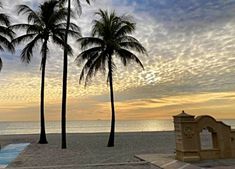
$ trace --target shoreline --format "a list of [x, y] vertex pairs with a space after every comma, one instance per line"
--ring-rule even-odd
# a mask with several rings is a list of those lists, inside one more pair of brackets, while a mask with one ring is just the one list
[[[149, 121], [117, 121], [115, 130], [117, 133], [130, 132], [146, 132], [151, 131], [149, 132], [156, 131], [170, 131], [174, 130], [172, 121], [154, 121], [156, 120], [151, 121], [147, 120]], [[95, 121], [86, 122], [84, 121], [80, 122], [74, 121], [72, 122], [68, 122], [67, 125], [66, 130], [67, 128], [67, 133], [109, 133], [110, 131], [110, 127], [111, 127], [109, 122], [99, 121], [93, 122]], [[29, 134], [38, 134], [40, 131], [40, 123], [34, 123], [36, 122], [30, 123], [20, 123], [22, 122], [17, 123], [13, 122], [14, 123], [0, 123], [0, 128], [2, 128], [2, 130], [0, 130], [0, 135], [8, 135]], [[46, 133], [51, 134], [57, 133], [61, 133], [61, 124], [57, 122], [48, 122], [46, 125]]]
[[[3, 145], [14, 143], [20, 143], [26, 141], [27, 141], [30, 143], [37, 143], [39, 136], [40, 136], [39, 133], [35, 133], [37, 134], [16, 134], [0, 135], [0, 144]], [[139, 132], [141, 131], [137, 131], [135, 132], [117, 132], [116, 131], [115, 136], [119, 136], [139, 135], [139, 136], [144, 135], [163, 135], [168, 133], [174, 135], [174, 131], [147, 131]], [[72, 137], [80, 137], [89, 136], [93, 137], [97, 136], [101, 136], [105, 137], [106, 136], [108, 140], [109, 132], [95, 132], [93, 133], [67, 133], [67, 139], [69, 142], [69, 138], [75, 139]], [[51, 137], [61, 137], [61, 133], [47, 133], [46, 135], [49, 140], [50, 140]], [[60, 142], [60, 141], [61, 140], [57, 141]], [[50, 142], [49, 143], [50, 145]]]
[[[162, 131], [132, 131], [122, 132], [124, 131], [117, 132], [119, 131], [115, 132], [115, 134], [119, 134], [132, 133], [152, 133], [161, 132], [159, 133], [164, 132], [174, 132], [174, 130], [166, 130]], [[67, 134], [109, 134], [109, 132], [67, 132]], [[1, 135], [0, 133], [0, 137], [3, 136], [7, 136], [22, 135], [39, 135], [39, 133], [33, 133], [29, 134], [5, 134]], [[49, 135], [54, 134], [52, 135], [58, 134], [62, 134], [60, 133], [55, 133], [51, 132], [53, 133], [46, 133], [46, 135]]]

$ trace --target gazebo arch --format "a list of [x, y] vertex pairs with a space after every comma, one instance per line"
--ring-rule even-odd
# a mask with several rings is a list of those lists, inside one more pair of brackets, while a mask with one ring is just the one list
[[[201, 116], [196, 117], [188, 114], [183, 111], [181, 114], [174, 116], [175, 137], [176, 141], [176, 159], [184, 161], [195, 161], [207, 159], [233, 158], [235, 158], [235, 142], [234, 140], [235, 136], [235, 132], [231, 128], [231, 127], [227, 125], [220, 121], [216, 121], [213, 117], [207, 115]], [[205, 142], [202, 141], [210, 141], [207, 139], [211, 139], [211, 143], [212, 145], [206, 148], [202, 146]], [[206, 129], [208, 132], [208, 138], [202, 138], [201, 134], [206, 134], [201, 132]]]

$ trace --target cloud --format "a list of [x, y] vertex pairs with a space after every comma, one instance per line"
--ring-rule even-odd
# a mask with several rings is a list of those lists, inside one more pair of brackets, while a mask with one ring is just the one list
[[[112, 10], [116, 10], [118, 14], [128, 14], [133, 16], [137, 24], [137, 29], [134, 35], [146, 48], [148, 52], [148, 56], [138, 55], [145, 67], [144, 71], [137, 65], [131, 64], [127, 67], [123, 67], [117, 58], [118, 68], [114, 75], [115, 91], [116, 101], [121, 104], [127, 104], [131, 110], [130, 114], [135, 111], [139, 112], [138, 117], [145, 117], [146, 106], [154, 105], [151, 109], [152, 112], [160, 110], [155, 105], [164, 104], [169, 105], [166, 112], [174, 111], [180, 108], [176, 105], [172, 107], [172, 101], [168, 98], [184, 95], [204, 97], [200, 93], [232, 93], [234, 89], [235, 59], [235, 55], [234, 51], [235, 45], [235, 21], [233, 17], [235, 8], [235, 0], [211, 0], [207, 1], [199, 0], [161, 0], [157, 1], [153, 0], [144, 1], [132, 0], [104, 0], [102, 1], [94, 1], [91, 6], [83, 3], [83, 14], [74, 21], [82, 28], [82, 34], [87, 37], [90, 33], [92, 20], [97, 17], [93, 14], [99, 8]], [[31, 64], [27, 65], [21, 63], [19, 57], [22, 46], [18, 46], [16, 55], [1, 53], [4, 63], [4, 68], [0, 75], [0, 94], [0, 102], [6, 104], [13, 103], [21, 103], [34, 104], [39, 101], [40, 85], [40, 71], [39, 67], [41, 57], [39, 51], [35, 50], [35, 54]], [[85, 88], [78, 83], [79, 75], [82, 67], [77, 67], [73, 61], [76, 55], [80, 53], [79, 45], [72, 39], [71, 43], [74, 48], [74, 56], [69, 59], [68, 98], [89, 99], [94, 100], [94, 102], [89, 102], [85, 107], [89, 108], [90, 105], [103, 103], [106, 104], [109, 100], [109, 89], [106, 83], [106, 76], [99, 74], [94, 78], [89, 87]], [[46, 98], [49, 103], [53, 102], [57, 102], [56, 106], [60, 108], [61, 89], [62, 77], [62, 60], [63, 54], [62, 50], [50, 43], [50, 51], [47, 64], [46, 73]], [[4, 5], [5, 11], [11, 16], [14, 23], [27, 21], [23, 16], [17, 16], [15, 13], [15, 4], [24, 3], [34, 7], [43, 1], [14, 1], [12, 2], [4, 0]], [[214, 100], [211, 96], [207, 101], [200, 99], [206, 103], [202, 108], [209, 107], [218, 103], [222, 107], [221, 100]], [[183, 99], [177, 98], [181, 108], [191, 106], [192, 112], [197, 104], [186, 103]], [[232, 108], [228, 106], [227, 112], [231, 112]], [[133, 109], [138, 104], [139, 110]], [[164, 115], [164, 111], [162, 108], [160, 112]], [[129, 117], [127, 112], [124, 117]], [[227, 103], [228, 100], [221, 99]], [[80, 107], [76, 107], [78, 112]]]

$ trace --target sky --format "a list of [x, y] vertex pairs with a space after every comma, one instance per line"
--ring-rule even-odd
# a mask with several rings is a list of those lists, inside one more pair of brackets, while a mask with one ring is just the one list
[[[117, 68], [114, 77], [115, 102], [117, 119], [122, 120], [163, 119], [168, 119], [184, 110], [190, 114], [197, 115], [208, 114], [220, 119], [235, 119], [235, 0], [134, 0], [97, 0], [92, 2], [90, 6], [83, 3], [83, 14], [74, 20], [81, 28], [83, 36], [89, 36], [93, 19], [97, 17], [93, 14], [99, 9], [115, 10], [119, 14], [131, 15], [136, 23], [137, 28], [133, 35], [141, 42], [148, 52], [148, 56], [137, 54], [144, 66], [144, 71], [138, 65], [132, 64], [125, 68], [116, 58]], [[15, 54], [5, 53], [0, 53], [4, 65], [0, 75], [0, 121], [38, 121], [39, 117], [40, 89], [40, 57], [39, 46], [34, 50], [34, 56], [30, 64], [21, 63], [20, 53], [24, 44], [17, 47]], [[75, 57], [81, 52], [79, 44], [75, 40], [69, 39], [74, 51], [74, 56], [69, 57], [68, 89], [67, 120], [110, 120], [109, 88], [106, 83], [106, 76], [99, 73], [85, 89], [84, 84], [79, 84], [79, 77], [81, 69], [74, 62]], [[45, 104], [46, 120], [60, 120], [61, 108], [62, 75], [63, 53], [61, 48], [49, 43], [49, 54], [46, 69]], [[13, 23], [26, 23], [25, 16], [17, 16], [15, 6], [19, 4], [26, 4], [35, 9], [44, 0], [18, 0], [12, 1], [2, 0], [4, 8], [2, 11], [10, 15]]]

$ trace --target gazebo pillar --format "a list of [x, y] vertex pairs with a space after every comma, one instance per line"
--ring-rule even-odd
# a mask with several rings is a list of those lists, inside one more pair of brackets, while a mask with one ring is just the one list
[[175, 135], [176, 143], [176, 159], [183, 161], [196, 161], [200, 160], [200, 153], [199, 155], [200, 145], [199, 137], [196, 127], [196, 125], [194, 116], [188, 114], [183, 111], [183, 112], [175, 116], [173, 116], [174, 120]]

